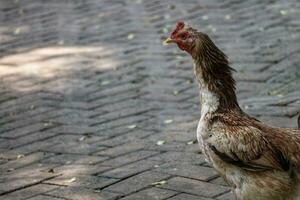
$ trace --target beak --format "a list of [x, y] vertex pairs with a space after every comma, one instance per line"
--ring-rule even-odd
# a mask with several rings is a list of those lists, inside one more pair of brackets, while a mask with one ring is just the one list
[[171, 44], [171, 43], [175, 43], [175, 40], [171, 39], [172, 38], [167, 38], [164, 42], [163, 40], [163, 45], [166, 45], [164, 46]]

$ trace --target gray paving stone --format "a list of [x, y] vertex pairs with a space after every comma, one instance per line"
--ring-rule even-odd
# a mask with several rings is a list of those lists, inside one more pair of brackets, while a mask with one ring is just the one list
[[34, 185], [30, 187], [23, 189], [17, 190], [17, 191], [3, 196], [6, 200], [10, 200], [25, 199], [31, 199], [30, 197], [36, 196], [38, 194], [42, 194], [48, 192], [57, 188], [58, 188], [58, 186], [42, 184], [37, 184], [39, 185]]
[[71, 175], [63, 175], [52, 179], [47, 181], [45, 181], [45, 183], [50, 184], [60, 185], [63, 186], [82, 187], [90, 189], [97, 189], [97, 190], [110, 185], [116, 182], [118, 182], [121, 180], [120, 179], [108, 177], [102, 177], [87, 175], [80, 175], [75, 174]]
[[231, 189], [227, 188], [229, 187], [220, 186], [200, 181], [198, 181], [190, 179], [178, 177], [175, 177], [168, 180], [168, 183], [160, 187], [170, 189], [183, 192], [197, 195], [207, 197], [213, 197], [221, 194]]
[[106, 190], [115, 192], [120, 193], [125, 195], [128, 194], [132, 193], [151, 185], [152, 184], [156, 182], [161, 181], [171, 176], [167, 175], [166, 175], [155, 172], [148, 171], [129, 178], [123, 181], [119, 182], [104, 189], [105, 192]]
[[192, 165], [189, 163], [184, 164], [180, 164], [166, 163], [168, 164], [161, 165], [154, 170], [157, 171], [161, 173], [166, 173], [172, 175], [180, 176], [188, 178], [195, 179], [203, 181], [207, 181], [218, 176], [217, 172], [214, 169], [206, 167], [200, 166]]
[[[44, 159], [40, 162], [43, 163], [47, 163], [64, 164], [85, 164], [92, 165], [98, 163], [107, 159], [109, 157], [99, 156], [80, 155], [72, 154], [60, 154], [60, 155], [49, 157], [51, 158]], [[74, 153], [73, 151], [72, 153]]]
[[[226, 183], [206, 164], [197, 144], [190, 144], [196, 137], [196, 129], [200, 114], [198, 88], [193, 76], [191, 59], [185, 53], [173, 47], [162, 47], [161, 40], [169, 34], [178, 17], [211, 36], [216, 43], [228, 56], [232, 65], [238, 71], [234, 75], [237, 81], [237, 95], [243, 109], [248, 113], [272, 125], [296, 127], [296, 119], [299, 112], [300, 79], [299, 72], [299, 21], [295, 9], [299, 7], [299, 2], [295, 0], [274, 2], [254, 0], [250, 2], [239, 0], [222, 2], [207, 0], [194, 0], [189, 2], [176, 0], [156, 1], [137, 0], [109, 1], [88, 0], [84, 1], [44, 1], [40, 0], [14, 1], [0, 1], [1, 38], [0, 61], [0, 199], [7, 197], [18, 199], [20, 195], [33, 200], [46, 199], [56, 200], [97, 199], [189, 199], [232, 199], [232, 194], [227, 191]], [[151, 183], [166, 179], [165, 184], [154, 188]], [[59, 187], [48, 193], [44, 185], [51, 187]], [[165, 141], [164, 145], [156, 145], [159, 140]], [[165, 124], [170, 118], [174, 121]]]
[[212, 198], [207, 198], [193, 195], [187, 194], [180, 194], [175, 196], [169, 199], [172, 200], [184, 200], [182, 199], [187, 200], [208, 200]]
[[29, 200], [62, 200], [63, 198], [49, 196], [43, 195], [39, 195], [29, 198]]
[[235, 199], [235, 197], [233, 193], [234, 192], [230, 192], [226, 193], [222, 195], [217, 198], [219, 200], [231, 200]]
[[123, 166], [110, 170], [100, 174], [97, 175], [103, 177], [108, 177], [124, 179], [124, 178], [129, 177], [133, 175], [138, 174], [144, 171], [154, 168], [160, 164], [162, 162], [157, 161], [147, 160], [143, 160], [136, 162]]
[[146, 189], [128, 196], [124, 198], [120, 198], [123, 200], [138, 200], [142, 199], [147, 200], [159, 200], [166, 199], [177, 194], [178, 192], [173, 191], [169, 190], [165, 190], [158, 188], [149, 188], [151, 189]]
[[[0, 170], [1, 172], [5, 172], [15, 170], [21, 167], [23, 167], [27, 165], [29, 165], [47, 158], [48, 157], [53, 155], [50, 153], [37, 152], [29, 155], [17, 154], [14, 160], [11, 160], [5, 163], [0, 165]], [[19, 155], [19, 159], [18, 157]]]
[[0, 190], [7, 192], [12, 191], [19, 189], [21, 189], [28, 186], [37, 184], [41, 182], [55, 177], [59, 175], [55, 173], [50, 173], [49, 170], [52, 166], [46, 165], [48, 166], [33, 165], [29, 165], [31, 166], [26, 167], [10, 172], [2, 174], [0, 184]]
[[57, 189], [47, 193], [47, 194], [52, 196], [54, 197], [58, 197], [66, 199], [79, 200], [109, 200], [116, 199], [116, 198], [121, 195], [115, 193], [104, 191], [98, 191], [94, 190], [86, 189], [82, 187], [70, 187], [66, 188], [63, 188]]
[[115, 167], [119, 166], [133, 162], [147, 158], [153, 156], [157, 154], [159, 154], [159, 152], [153, 151], [137, 151], [135, 152], [129, 153], [104, 162], [103, 164], [109, 166], [113, 166]]

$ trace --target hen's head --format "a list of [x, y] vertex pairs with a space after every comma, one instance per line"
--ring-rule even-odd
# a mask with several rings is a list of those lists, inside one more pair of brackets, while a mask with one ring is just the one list
[[180, 49], [187, 52], [191, 54], [195, 45], [195, 41], [196, 37], [195, 36], [196, 30], [188, 26], [187, 27], [183, 21], [178, 21], [175, 28], [170, 35], [170, 37], [165, 40], [164, 43], [166, 45], [173, 43], [176, 43]]
[[193, 28], [187, 25], [182, 21], [178, 21], [174, 30], [171, 32], [170, 37], [165, 40], [164, 43], [166, 45], [173, 43], [177, 44], [177, 45], [180, 49], [189, 53], [189, 54], [195, 58], [207, 53], [208, 52], [214, 52], [217, 54], [223, 55], [223, 54], [214, 44], [207, 34], [200, 32]]

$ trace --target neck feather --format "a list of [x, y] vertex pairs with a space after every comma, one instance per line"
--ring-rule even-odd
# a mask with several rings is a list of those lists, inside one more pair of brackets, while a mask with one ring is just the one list
[[[200, 88], [200, 93], [202, 97], [202, 102], [211, 102], [208, 104], [212, 105], [217, 106], [216, 110], [221, 111], [236, 110], [240, 111], [241, 110], [238, 104], [237, 99], [235, 92], [235, 82], [232, 75], [233, 68], [230, 67], [226, 56], [222, 51], [218, 49], [212, 41], [208, 37], [201, 41], [203, 41], [200, 46], [201, 50], [199, 54], [193, 55], [194, 63], [194, 71], [198, 81]], [[212, 102], [216, 100], [217, 104]], [[210, 93], [210, 95], [206, 94]]]

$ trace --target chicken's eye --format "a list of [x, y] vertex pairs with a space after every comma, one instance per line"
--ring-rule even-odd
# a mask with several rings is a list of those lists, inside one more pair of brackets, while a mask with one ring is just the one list
[[184, 34], [179, 37], [183, 40], [184, 40], [188, 37], [186, 36], [188, 35]]

